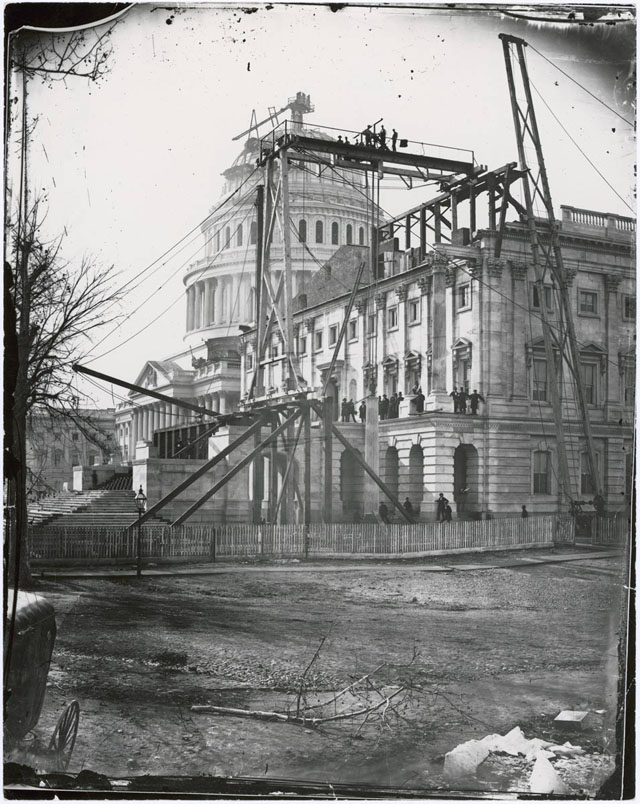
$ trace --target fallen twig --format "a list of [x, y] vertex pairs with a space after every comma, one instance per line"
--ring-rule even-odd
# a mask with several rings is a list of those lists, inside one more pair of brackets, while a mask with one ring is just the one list
[[308, 717], [276, 712], [268, 712], [257, 710], [248, 710], [210, 705], [193, 705], [190, 710], [195, 713], [225, 715], [294, 723], [299, 725], [312, 726], [368, 715], [383, 706], [388, 706], [390, 701], [407, 689], [402, 687], [376, 704], [353, 711], [325, 717]]

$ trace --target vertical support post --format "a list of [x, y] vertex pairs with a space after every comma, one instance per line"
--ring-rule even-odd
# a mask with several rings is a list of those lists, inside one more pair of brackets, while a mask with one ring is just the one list
[[420, 243], [420, 257], [422, 261], [425, 258], [426, 252], [426, 219], [427, 213], [425, 207], [420, 208], [420, 227], [419, 231]]
[[[291, 257], [291, 238], [288, 171], [288, 152], [286, 148], [281, 150], [280, 155], [283, 243], [284, 249], [284, 281], [285, 295], [284, 306], [285, 334], [284, 352], [286, 359], [286, 386], [289, 391], [297, 387], [297, 379], [294, 372], [293, 329], [293, 312], [292, 305], [293, 293]], [[286, 502], [289, 509], [289, 495], [287, 495]], [[291, 510], [286, 510], [288, 516]]]
[[477, 223], [476, 222], [476, 205], [475, 186], [474, 182], [470, 182], [469, 185], [470, 221], [470, 237], [473, 237], [473, 235], [476, 230]]
[[452, 234], [458, 227], [457, 201], [457, 196], [455, 192], [452, 192], [450, 197], [451, 211], [451, 218]]
[[136, 552], [137, 558], [137, 568], [136, 572], [138, 579], [142, 574], [142, 550], [141, 527], [141, 520], [142, 512], [140, 508], [138, 511], [137, 544], [137, 548]]
[[[518, 104], [509, 44], [510, 39], [500, 34], [503, 45], [503, 49], [519, 156], [520, 168], [525, 172], [522, 185], [524, 191], [532, 259], [540, 302], [540, 310], [547, 368], [547, 375], [556, 429], [556, 443], [558, 463], [559, 498], [562, 503], [565, 497], [571, 500], [570, 478], [564, 431], [560, 393], [558, 386], [555, 356], [544, 296], [544, 270], [540, 263], [540, 250], [533, 204], [524, 139], [524, 133], [521, 126], [522, 114]], [[527, 90], [528, 84], [521, 43], [524, 41], [516, 39], [523, 83]], [[529, 126], [533, 126], [537, 136], [531, 96], [527, 94]], [[539, 166], [543, 172], [543, 164]], [[581, 385], [578, 378], [577, 385]]]
[[333, 423], [333, 410], [334, 402], [333, 397], [325, 396], [323, 401], [324, 455], [324, 493], [323, 516], [325, 524], [332, 523], [332, 494], [333, 472], [333, 449], [332, 447], [333, 435], [332, 427]]
[[304, 429], [304, 521], [305, 529], [307, 529], [311, 521], [311, 408], [310, 406], [305, 410]]
[[489, 223], [489, 230], [496, 231], [496, 189], [493, 175], [488, 175], [488, 195], [489, 209], [488, 213]]
[[[253, 463], [253, 480], [252, 487], [253, 505], [252, 520], [254, 524], [260, 523], [262, 516], [262, 503], [264, 492], [264, 461], [262, 453], [258, 453], [255, 457]], [[262, 435], [259, 429], [254, 436], [254, 449], [257, 449], [261, 443]]]
[[255, 308], [254, 312], [256, 324], [256, 351], [254, 355], [254, 367], [253, 388], [256, 395], [261, 397], [264, 393], [264, 382], [262, 374], [260, 347], [263, 336], [263, 330], [265, 323], [263, 313], [263, 263], [264, 241], [264, 186], [260, 184], [257, 188], [256, 204], [257, 212], [256, 270], [255, 277]]
[[409, 250], [411, 246], [411, 216], [407, 214], [405, 221], [405, 250]]
[[[276, 505], [278, 494], [278, 476], [277, 457], [278, 453], [277, 446], [277, 440], [275, 437], [270, 444], [270, 468], [269, 491], [269, 520], [272, 525], [278, 524], [274, 521], [274, 517], [276, 510]], [[277, 414], [275, 414], [271, 424], [272, 432], [278, 428], [279, 420]]]
[[434, 220], [434, 232], [435, 230], [434, 238], [436, 244], [442, 243], [441, 218], [441, 208], [440, 203], [436, 203], [433, 208]]

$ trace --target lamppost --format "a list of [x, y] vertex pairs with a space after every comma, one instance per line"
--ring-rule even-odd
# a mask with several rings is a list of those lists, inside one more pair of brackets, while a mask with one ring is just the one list
[[138, 523], [137, 546], [137, 577], [141, 577], [142, 571], [142, 551], [141, 528], [141, 518], [146, 509], [147, 498], [143, 491], [142, 486], [141, 485], [135, 498], [135, 502], [138, 510]]

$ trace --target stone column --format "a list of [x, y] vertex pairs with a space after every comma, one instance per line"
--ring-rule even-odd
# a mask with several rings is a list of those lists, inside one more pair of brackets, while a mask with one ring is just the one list
[[[398, 300], [398, 328], [402, 335], [401, 343], [406, 345], [408, 341], [408, 337], [406, 322], [406, 302], [408, 290], [408, 284], [403, 284], [394, 289]], [[399, 390], [404, 396], [406, 392], [405, 371], [405, 365], [404, 354], [399, 355], [397, 385]]]
[[216, 311], [217, 295], [218, 280], [214, 278], [209, 281], [211, 281], [210, 318], [210, 323], [217, 323]]
[[431, 389], [430, 396], [438, 403], [446, 404], [448, 400], [446, 382], [446, 325], [447, 321], [445, 269], [443, 264], [434, 264], [432, 276], [431, 319], [430, 323], [431, 359]]
[[[604, 322], [605, 343], [603, 344], [607, 357], [612, 358], [616, 347], [612, 348], [610, 338], [612, 322], [620, 319], [619, 309], [617, 305], [618, 299], [617, 290], [621, 280], [621, 276], [607, 275], [604, 279], [605, 289]], [[605, 404], [605, 420], [609, 419], [609, 406], [613, 403], [624, 405], [624, 398], [620, 398], [620, 391], [619, 372], [611, 370], [607, 360], [603, 360], [603, 400]]]
[[[366, 409], [365, 432], [365, 461], [375, 473], [379, 475], [379, 432], [378, 400], [376, 394], [368, 394], [365, 401]], [[365, 472], [364, 477], [364, 513], [377, 513], [382, 493], [370, 476]]]
[[527, 269], [527, 264], [513, 261], [511, 263], [513, 304], [509, 305], [509, 309], [511, 317], [511, 335], [512, 349], [509, 350], [511, 354], [508, 362], [512, 371], [511, 395], [512, 399], [527, 399], [528, 395], [525, 347], [526, 342], [525, 329], [522, 325], [523, 317], [528, 306], [527, 289], [526, 285]]
[[[365, 299], [355, 301], [355, 306], [359, 316], [358, 323], [360, 341], [362, 345], [362, 366], [364, 367], [367, 362], [367, 335], [366, 330], [367, 316], [366, 318], [367, 304]], [[362, 384], [360, 393], [364, 398], [367, 394], [367, 384], [363, 371], [361, 380]]]
[[211, 292], [211, 279], [204, 279], [204, 307], [203, 326], [207, 327], [210, 322], [210, 314]]
[[130, 459], [135, 459], [135, 446], [138, 439], [138, 414], [134, 409], [132, 413], [131, 425], [130, 430], [130, 444], [129, 453]]
[[385, 355], [386, 347], [386, 293], [380, 293], [375, 297], [376, 313], [377, 320], [376, 323], [377, 327], [375, 341], [375, 355], [372, 360], [375, 366], [378, 367], [380, 373], [381, 387], [379, 387], [379, 394], [385, 393], [382, 363]]

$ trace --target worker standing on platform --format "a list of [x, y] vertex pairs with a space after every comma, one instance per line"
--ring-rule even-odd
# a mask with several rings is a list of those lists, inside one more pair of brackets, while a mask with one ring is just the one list
[[379, 134], [380, 146], [381, 149], [386, 150], [387, 147], [386, 142], [386, 129], [382, 126], [381, 126]]
[[343, 398], [341, 405], [341, 421], [344, 423], [348, 422], [349, 418], [349, 405], [346, 398]]
[[370, 125], [368, 125], [364, 131], [365, 145], [370, 146], [372, 142], [372, 138], [373, 134]]
[[469, 396], [470, 408], [471, 415], [477, 415], [479, 403], [481, 400], [484, 404], [484, 399], [475, 388]]
[[397, 149], [397, 144], [398, 134], [394, 127], [392, 131], [391, 142], [392, 140], [392, 150], [395, 152]]
[[366, 406], [364, 401], [362, 401], [359, 407], [359, 417], [361, 422], [364, 423], [366, 420]]

